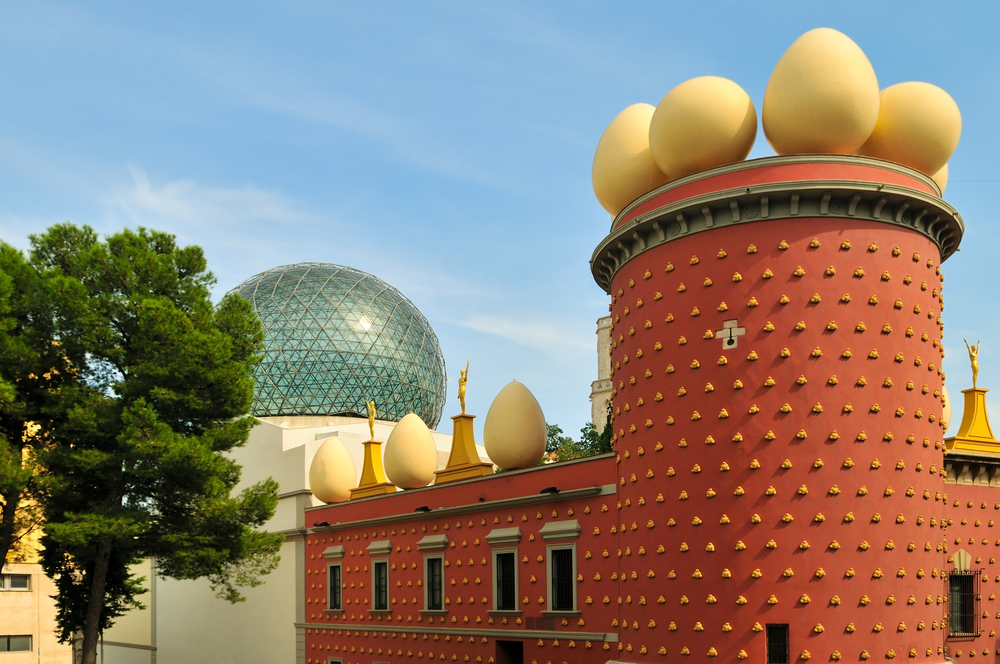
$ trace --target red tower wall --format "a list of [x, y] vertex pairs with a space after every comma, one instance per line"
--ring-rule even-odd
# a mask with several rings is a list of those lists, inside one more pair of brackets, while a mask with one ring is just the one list
[[[612, 279], [616, 449], [620, 454], [620, 541], [629, 581], [623, 584], [622, 641], [635, 652], [683, 654], [763, 661], [764, 635], [758, 628], [769, 623], [790, 623], [793, 657], [847, 658], [915, 655], [940, 662], [943, 540], [934, 525], [942, 518], [940, 363], [940, 251], [924, 235], [883, 223], [856, 220], [804, 218], [753, 223], [694, 234], [647, 250], [624, 264]], [[714, 333], [734, 317], [747, 333], [728, 351]], [[655, 575], [657, 589], [647, 595], [642, 590]]]

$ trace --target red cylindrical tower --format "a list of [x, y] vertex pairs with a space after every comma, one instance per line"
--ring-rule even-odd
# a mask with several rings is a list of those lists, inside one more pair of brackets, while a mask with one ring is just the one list
[[664, 185], [625, 208], [591, 260], [595, 279], [612, 294], [615, 448], [619, 454], [620, 638], [631, 659], [655, 659], [657, 654], [765, 661], [766, 625], [788, 625], [792, 658], [847, 659], [906, 657], [942, 662], [944, 544], [937, 527], [942, 511], [941, 355], [941, 262], [954, 252], [964, 230], [960, 215], [940, 198], [932, 180], [908, 168], [862, 157], [809, 155], [762, 159], [710, 170]]

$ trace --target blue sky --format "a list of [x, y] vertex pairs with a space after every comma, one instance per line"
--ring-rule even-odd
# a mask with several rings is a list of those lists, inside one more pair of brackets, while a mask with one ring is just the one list
[[[24, 247], [27, 235], [63, 219], [92, 225], [104, 233], [139, 224], [176, 233], [181, 242], [204, 246], [221, 293], [261, 270], [304, 260], [353, 265], [393, 284], [417, 304], [437, 330], [449, 369], [449, 397], [454, 400], [459, 367], [471, 359], [468, 411], [479, 414], [479, 430], [493, 396], [512, 378], [532, 388], [549, 420], [574, 433], [589, 419], [589, 384], [596, 376], [595, 319], [607, 311], [608, 299], [589, 276], [588, 259], [610, 224], [590, 189], [592, 151], [608, 122], [627, 104], [657, 101], [681, 81], [704, 74], [731, 78], [747, 90], [759, 110], [772, 67], [791, 42], [808, 29], [825, 26], [843, 30], [865, 50], [883, 87], [906, 80], [925, 80], [948, 90], [963, 111], [963, 130], [945, 197], [962, 212], [968, 228], [960, 253], [945, 264], [946, 369], [953, 397], [971, 382], [962, 337], [983, 338], [981, 386], [992, 387], [1000, 373], [997, 257], [1000, 252], [999, 167], [1000, 11], [994, 3], [632, 2], [500, 3], [50, 3], [0, 4], [0, 238]], [[760, 131], [752, 156], [771, 155]]]

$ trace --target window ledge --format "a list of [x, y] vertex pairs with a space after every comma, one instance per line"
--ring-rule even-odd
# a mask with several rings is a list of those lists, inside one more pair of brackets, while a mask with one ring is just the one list
[[441, 615], [445, 615], [449, 613], [448, 609], [435, 610], [425, 609], [423, 610], [419, 610], [418, 613], [422, 614]]
[[560, 616], [567, 617], [573, 617], [580, 616], [582, 612], [578, 610], [544, 610], [540, 612], [544, 616], [551, 616], [556, 617]]
[[494, 616], [514, 617], [523, 615], [521, 610], [490, 610], [487, 614]]
[[333, 614], [339, 614], [346, 613], [344, 609], [330, 609], [328, 608], [323, 610], [324, 613]]
[[368, 613], [373, 614], [392, 614], [394, 610], [390, 609], [381, 610], [375, 609], [370, 609], [369, 608]]

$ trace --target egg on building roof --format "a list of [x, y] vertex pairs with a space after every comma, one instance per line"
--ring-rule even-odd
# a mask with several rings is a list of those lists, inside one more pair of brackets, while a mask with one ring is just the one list
[[390, 482], [400, 488], [409, 489], [427, 486], [434, 478], [434, 474], [437, 467], [437, 449], [430, 431], [421, 418], [413, 412], [403, 417], [394, 427], [387, 440], [383, 455], [383, 464], [386, 475]]
[[951, 422], [952, 410], [952, 404], [946, 387], [942, 385], [942, 398], [943, 404], [940, 419], [944, 433], [946, 432]]
[[947, 163], [935, 173], [930, 176], [938, 186], [942, 195], [943, 195], [948, 183], [949, 173], [949, 168]]
[[649, 140], [650, 121], [656, 108], [648, 104], [635, 104], [626, 108], [613, 119], [600, 139], [595, 153], [592, 170], [592, 182], [596, 198], [611, 215], [616, 215], [627, 205], [641, 195], [667, 182], [668, 178], [657, 166], [650, 151]]
[[545, 453], [547, 430], [544, 414], [538, 402], [530, 391], [521, 383], [513, 381], [501, 390], [490, 406], [483, 429], [484, 445], [491, 460], [499, 467], [508, 470], [531, 467], [537, 464]]
[[658, 168], [672, 180], [693, 173], [726, 164], [745, 160], [754, 144], [757, 130], [757, 112], [748, 94], [735, 82], [717, 76], [702, 76], [684, 82], [672, 89], [660, 102], [652, 116], [649, 128], [649, 143], [653, 158]]
[[351, 490], [357, 486], [357, 469], [353, 458], [342, 441], [334, 435], [323, 440], [312, 461], [309, 472], [310, 487], [314, 496], [326, 503], [342, 502], [349, 499]]
[[818, 28], [805, 33], [792, 44], [779, 60], [767, 85], [762, 110], [762, 123], [767, 140], [778, 155], [809, 153], [853, 154], [868, 139], [875, 127], [879, 112], [879, 89], [874, 69], [860, 47], [843, 33], [829, 28]]
[[859, 150], [859, 154], [872, 156], [900, 163], [932, 176], [945, 166], [956, 148], [961, 134], [962, 122], [958, 106], [948, 93], [936, 86], [922, 82], [906, 82], [893, 85], [880, 92], [880, 108], [877, 123], [869, 138]]

